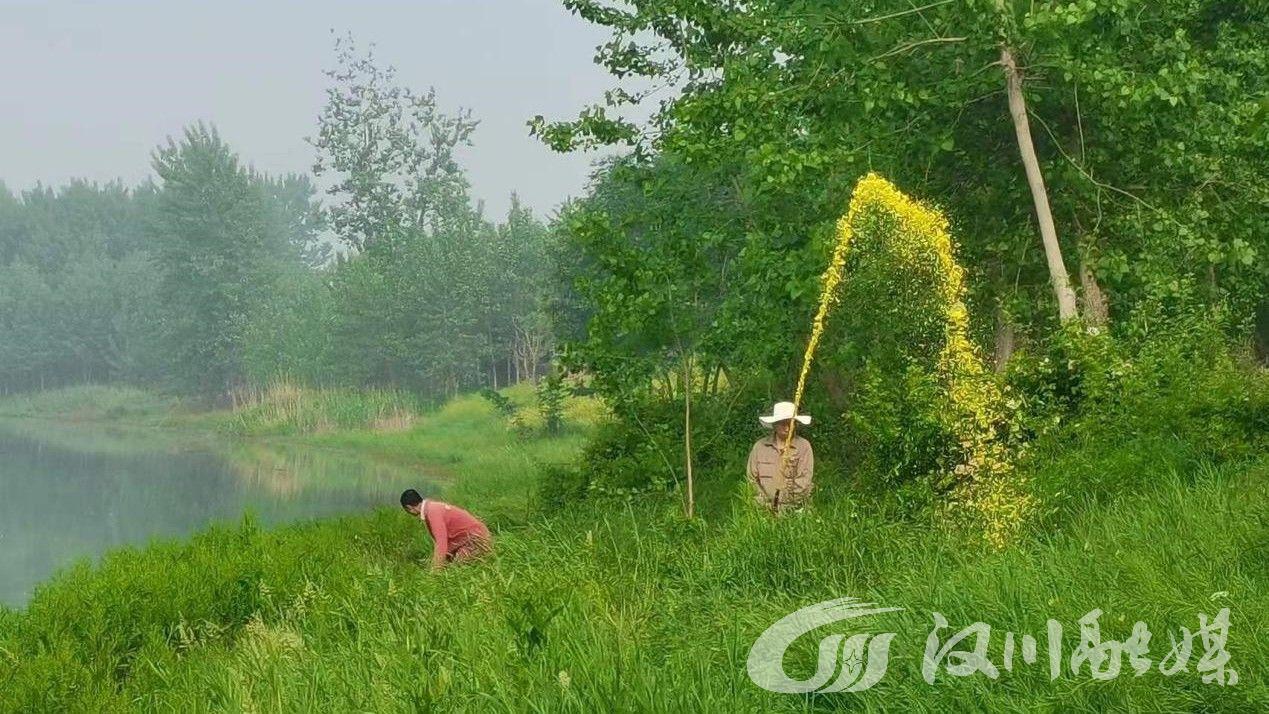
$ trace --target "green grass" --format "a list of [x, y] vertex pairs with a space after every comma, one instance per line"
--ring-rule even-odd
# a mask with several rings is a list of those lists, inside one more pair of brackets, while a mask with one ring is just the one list
[[234, 395], [232, 410], [218, 415], [216, 423], [220, 430], [236, 435], [299, 434], [326, 433], [346, 429], [370, 429], [378, 431], [399, 431], [409, 429], [423, 409], [422, 402], [408, 393], [396, 390], [331, 388], [315, 389], [284, 380], [277, 380], [259, 388], [237, 390]]
[[177, 399], [134, 387], [111, 385], [83, 385], [13, 396], [0, 399], [0, 416], [27, 418], [38, 418], [65, 421], [105, 421], [143, 425], [162, 425], [172, 418], [180, 403]]
[[[427, 465], [429, 474], [440, 477], [446, 497], [461, 503], [479, 504], [483, 515], [510, 523], [524, 523], [529, 517], [528, 505], [539, 472], [544, 466], [568, 463], [575, 460], [596, 420], [603, 417], [593, 398], [571, 398], [565, 409], [565, 432], [551, 439], [536, 435], [525, 438], [484, 399], [476, 395], [464, 395], [446, 403], [442, 408], [418, 415], [406, 430], [353, 429], [305, 435], [298, 439], [302, 444], [370, 454]], [[532, 390], [525, 385], [504, 390], [525, 414], [534, 411]]]
[[[1191, 447], [1162, 448], [1167, 435], [1139, 434], [1112, 443], [1050, 443], [1026, 466], [1043, 488], [1067, 472], [1116, 486], [1106, 497], [1063, 501], [1015, 547], [997, 554], [970, 547], [927, 519], [894, 513], [826, 473], [815, 512], [774, 521], [750, 513], [738, 488], [709, 510], [712, 519], [685, 524], [673, 495], [581, 504], [527, 523], [519, 511], [536, 462], [569, 457], [583, 437], [520, 440], [480, 399], [464, 397], [400, 433], [352, 432], [303, 437], [333, 446], [375, 449], [448, 463], [456, 478], [450, 497], [492, 518], [498, 550], [491, 562], [432, 574], [423, 565], [430, 545], [419, 524], [396, 511], [268, 531], [251, 525], [214, 529], [189, 541], [115, 552], [96, 567], [80, 566], [42, 587], [23, 613], [0, 612], [0, 711], [820, 711], [843, 710], [894, 711], [1254, 711], [1269, 707], [1269, 671], [1269, 459], [1262, 455], [1214, 461]], [[999, 677], [941, 678], [932, 688], [918, 674], [934, 610], [960, 627], [979, 620], [993, 625], [992, 659], [999, 664], [1003, 631], [1043, 636], [1047, 617], [1063, 623], [1069, 655], [1081, 615], [1100, 607], [1103, 637], [1123, 640], [1138, 619], [1154, 632], [1150, 655], [1157, 663], [1169, 635], [1226, 605], [1234, 612], [1228, 650], [1242, 681], [1232, 689], [1202, 684], [1191, 660], [1190, 671], [1167, 679], [1156, 671], [1100, 683], [1068, 672], [1052, 683], [1042, 662]], [[863, 694], [805, 696], [768, 694], [749, 683], [743, 665], [753, 639], [775, 619], [811, 602], [850, 595], [905, 609], [875, 621], [877, 630], [897, 632], [887, 677]], [[808, 674], [818, 636], [802, 638], [787, 664], [796, 674]]]

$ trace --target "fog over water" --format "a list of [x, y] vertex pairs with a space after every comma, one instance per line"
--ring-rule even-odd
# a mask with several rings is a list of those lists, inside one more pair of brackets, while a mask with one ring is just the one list
[[413, 487], [430, 493], [431, 483], [419, 469], [323, 450], [233, 442], [182, 439], [164, 432], [0, 420], [0, 606], [22, 606], [38, 583], [57, 571], [121, 546], [142, 546], [153, 540], [183, 537], [215, 523], [234, 525], [248, 514], [265, 525], [393, 507], [401, 490]]
[[77, 177], [101, 181], [119, 178], [131, 186], [150, 174], [151, 149], [195, 120], [213, 121], [230, 145], [257, 168], [273, 174], [310, 170], [315, 154], [303, 137], [314, 135], [327, 81], [320, 70], [333, 66], [333, 31], [352, 33], [361, 45], [375, 43], [380, 60], [397, 66], [403, 83], [419, 90], [434, 86], [443, 109], [470, 108], [481, 123], [463, 159], [476, 197], [486, 200], [489, 215], [502, 215], [513, 190], [541, 216], [582, 188], [593, 156], [554, 154], [528, 135], [524, 122], [535, 115], [567, 119], [611, 85], [608, 76], [590, 61], [604, 34], [568, 13], [557, 0], [419, 0], [415, 2], [187, 2], [29, 2], [0, 0], [0, 66], [7, 67], [4, 93], [0, 93], [0, 154], [4, 181], [13, 192], [41, 183], [57, 186]]

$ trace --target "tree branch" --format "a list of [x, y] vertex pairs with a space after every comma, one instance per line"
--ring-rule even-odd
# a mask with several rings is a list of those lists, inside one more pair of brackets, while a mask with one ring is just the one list
[[916, 41], [900, 45], [880, 55], [870, 58], [868, 62], [877, 61], [895, 55], [911, 51], [923, 45], [934, 44], [958, 42], [964, 41], [968, 37], [961, 36], [959, 37], [945, 37], [931, 38], [924, 40]]

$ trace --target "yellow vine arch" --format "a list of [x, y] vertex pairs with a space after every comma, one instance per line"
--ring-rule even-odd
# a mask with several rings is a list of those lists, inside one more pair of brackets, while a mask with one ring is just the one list
[[794, 394], [794, 405], [801, 405], [809, 372], [831, 310], [840, 301], [839, 288], [843, 279], [848, 252], [865, 211], [882, 210], [896, 221], [897, 228], [888, 238], [892, 250], [913, 260], [933, 254], [940, 279], [937, 288], [945, 338], [936, 360], [936, 372], [951, 411], [947, 423], [950, 434], [959, 443], [961, 460], [954, 468], [955, 485], [944, 508], [955, 521], [976, 526], [990, 545], [1002, 548], [1016, 534], [1032, 505], [1013, 469], [1011, 456], [997, 430], [1003, 419], [1003, 401], [1000, 387], [985, 367], [969, 336], [969, 317], [964, 301], [964, 271], [955, 258], [946, 218], [939, 212], [909, 197], [876, 173], [869, 173], [856, 184], [847, 213], [838, 220], [831, 259], [821, 278], [821, 294]]

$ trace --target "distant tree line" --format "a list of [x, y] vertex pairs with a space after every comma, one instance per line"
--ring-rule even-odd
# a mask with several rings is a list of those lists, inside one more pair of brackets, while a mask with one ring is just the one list
[[267, 176], [245, 165], [213, 128], [197, 124], [153, 153], [154, 178], [134, 187], [77, 181], [58, 189], [39, 187], [15, 195], [0, 184], [0, 391], [11, 392], [87, 382], [149, 382], [208, 399], [222, 399], [235, 388], [283, 376], [313, 384], [399, 386], [431, 397], [537, 377], [553, 346], [544, 308], [547, 227], [514, 197], [504, 221], [491, 223], [473, 198], [453, 151], [468, 142], [474, 123], [467, 115], [441, 115], [433, 95], [415, 95], [344, 41], [315, 144], [320, 156], [315, 171], [330, 183], [331, 206], [324, 210], [316, 184], [307, 175]]

